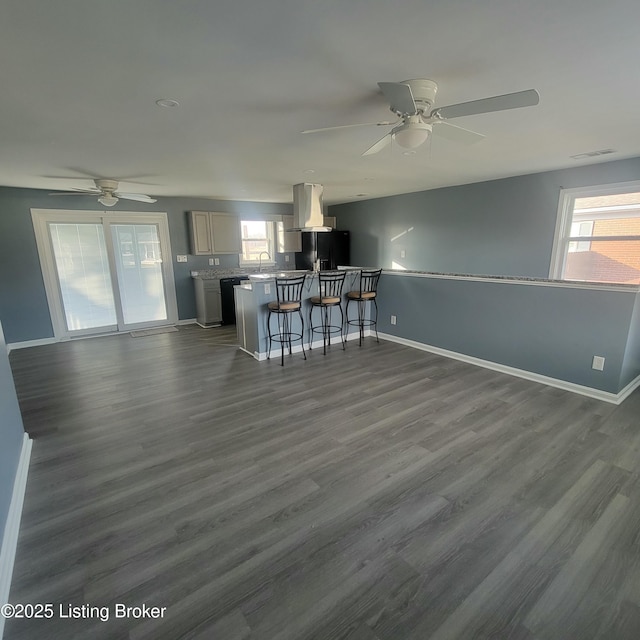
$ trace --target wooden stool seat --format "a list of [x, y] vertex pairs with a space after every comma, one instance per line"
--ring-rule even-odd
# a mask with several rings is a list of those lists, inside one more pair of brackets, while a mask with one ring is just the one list
[[362, 291], [364, 292], [356, 291], [351, 291], [347, 293], [348, 298], [355, 300], [368, 300], [372, 299], [376, 297], [376, 291]]
[[299, 310], [301, 306], [301, 302], [282, 302], [274, 301], [268, 303], [268, 308], [273, 311], [294, 311]]
[[312, 296], [310, 299], [311, 303], [317, 305], [335, 305], [339, 304], [341, 300], [340, 297], [328, 297]]

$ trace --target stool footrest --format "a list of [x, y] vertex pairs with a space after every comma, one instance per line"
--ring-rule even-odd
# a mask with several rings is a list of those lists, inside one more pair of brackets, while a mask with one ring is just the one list
[[283, 342], [288, 343], [293, 341], [302, 340], [302, 334], [298, 333], [290, 333], [290, 335], [271, 334], [268, 336], [271, 341], [280, 343]]

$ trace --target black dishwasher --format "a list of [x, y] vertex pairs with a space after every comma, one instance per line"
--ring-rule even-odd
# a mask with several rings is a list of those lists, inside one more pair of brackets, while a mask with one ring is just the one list
[[225, 325], [236, 324], [235, 309], [234, 286], [239, 285], [243, 280], [247, 280], [249, 276], [233, 276], [233, 277], [220, 278], [221, 301], [222, 311], [222, 324]]

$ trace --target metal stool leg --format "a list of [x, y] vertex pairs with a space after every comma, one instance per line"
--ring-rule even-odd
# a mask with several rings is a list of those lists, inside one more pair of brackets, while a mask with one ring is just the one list
[[377, 343], [378, 342], [379, 344], [379, 340], [377, 328], [378, 310], [377, 301], [375, 297], [374, 296], [373, 301], [375, 308], [375, 320], [373, 324], [375, 330]]
[[323, 341], [323, 355], [327, 356], [326, 355], [327, 341], [328, 339], [330, 344], [329, 328], [328, 321], [328, 306], [325, 305], [323, 309], [322, 318], [323, 327], [322, 325]]
[[301, 308], [298, 311], [301, 323], [301, 329], [300, 334], [301, 336], [300, 341], [304, 359], [306, 360], [306, 354], [304, 348], [303, 338], [304, 332], [304, 322], [302, 313]]

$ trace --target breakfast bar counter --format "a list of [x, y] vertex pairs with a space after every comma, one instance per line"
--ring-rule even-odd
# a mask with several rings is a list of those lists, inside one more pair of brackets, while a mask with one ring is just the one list
[[[236, 321], [237, 332], [240, 348], [260, 361], [267, 359], [268, 349], [268, 303], [276, 300], [275, 282], [276, 278], [296, 277], [306, 273], [302, 305], [302, 314], [304, 322], [304, 345], [306, 350], [309, 345], [310, 335], [308, 323], [311, 305], [309, 299], [318, 294], [318, 272], [298, 271], [282, 271], [284, 272], [252, 274], [248, 280], [235, 287]], [[359, 269], [347, 269], [343, 294], [358, 287], [358, 279]], [[358, 339], [357, 327], [347, 325], [347, 339]], [[313, 348], [322, 347], [322, 340], [316, 335], [312, 344]], [[292, 329], [299, 331], [299, 318], [296, 313], [293, 319], [296, 324]], [[293, 346], [292, 351], [296, 352], [302, 350], [299, 343]], [[355, 317], [356, 310], [353, 304], [349, 315]], [[343, 300], [343, 309], [346, 315], [346, 300]], [[340, 313], [338, 309], [334, 309], [335, 319]], [[272, 319], [272, 328], [275, 329], [276, 319]], [[335, 344], [339, 344], [339, 338], [334, 336]], [[279, 346], [273, 348], [279, 350]]]

